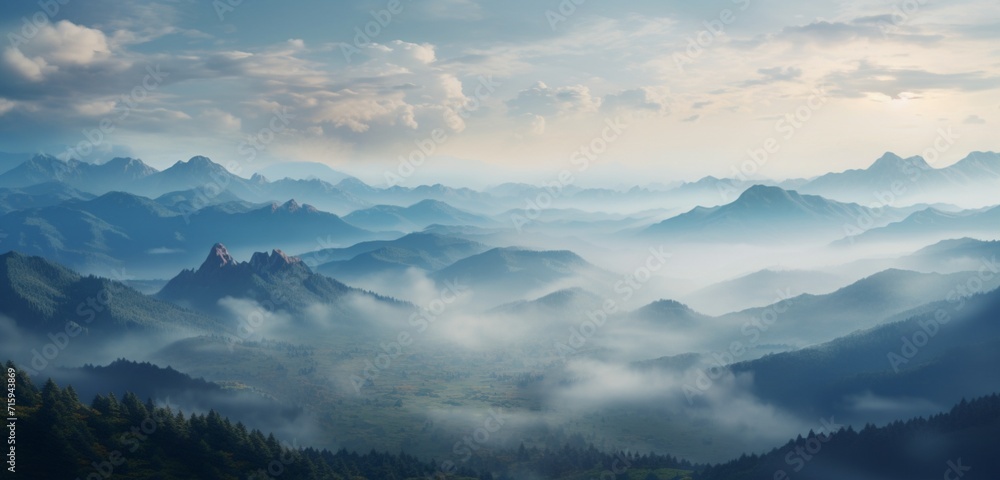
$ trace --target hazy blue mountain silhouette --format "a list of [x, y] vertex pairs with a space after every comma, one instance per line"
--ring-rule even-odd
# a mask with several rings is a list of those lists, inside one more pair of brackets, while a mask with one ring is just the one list
[[856, 169], [822, 175], [801, 186], [800, 191], [843, 201], [884, 204], [889, 201], [883, 198], [890, 192], [893, 206], [920, 203], [947, 202], [971, 196], [986, 197], [995, 192], [1000, 184], [1000, 154], [993, 152], [973, 152], [955, 164], [940, 168], [933, 168], [920, 156], [906, 158], [887, 152], [866, 169]]
[[789, 242], [807, 239], [838, 238], [844, 236], [844, 225], [856, 223], [862, 217], [872, 217], [877, 224], [883, 225], [894, 219], [903, 217], [901, 213], [892, 209], [887, 209], [879, 215], [873, 215], [871, 210], [860, 205], [835, 202], [813, 195], [804, 195], [777, 187], [754, 185], [746, 190], [733, 202], [716, 207], [700, 207], [648, 227], [643, 233], [674, 241], [723, 241], [732, 243], [751, 242]]
[[[373, 249], [359, 253], [349, 259], [324, 263], [315, 268], [319, 272], [339, 278], [352, 279], [374, 274], [400, 273], [410, 268], [416, 268], [428, 271], [434, 271], [448, 266], [461, 259], [484, 252], [490, 248], [483, 244], [453, 237], [417, 232], [392, 241], [366, 242], [344, 250], [354, 252], [371, 245]], [[313, 258], [319, 258], [324, 252], [315, 252]], [[337, 256], [340, 252], [327, 252], [331, 256]]]

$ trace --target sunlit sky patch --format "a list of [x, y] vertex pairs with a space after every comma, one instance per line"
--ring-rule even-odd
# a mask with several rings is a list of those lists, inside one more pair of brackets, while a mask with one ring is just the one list
[[[136, 156], [160, 168], [201, 153], [221, 162], [247, 160], [239, 145], [270, 126], [281, 125], [247, 169], [280, 161], [315, 161], [375, 179], [439, 130], [448, 138], [436, 144], [425, 171], [409, 181], [426, 184], [439, 172], [453, 179], [506, 169], [513, 178], [538, 179], [569, 164], [570, 155], [600, 135], [607, 121], [617, 118], [629, 126], [601, 155], [593, 178], [580, 178], [581, 184], [611, 181], [646, 183], [725, 175], [773, 136], [780, 145], [759, 174], [782, 179], [867, 166], [885, 151], [916, 156], [932, 145], [940, 129], [951, 128], [960, 137], [935, 163], [946, 166], [974, 150], [997, 150], [995, 131], [1000, 116], [1000, 10], [995, 1], [935, 1], [795, 2], [772, 0], [657, 1], [527, 0], [358, 1], [354, 2], [116, 1], [68, 2], [48, 13], [35, 2], [13, 2], [0, 13], [0, 142], [6, 151], [62, 153], [101, 132], [96, 148], [83, 158], [97, 162], [114, 156]], [[776, 121], [800, 113], [792, 134], [777, 129]], [[818, 92], [825, 92], [822, 105], [809, 100]]]

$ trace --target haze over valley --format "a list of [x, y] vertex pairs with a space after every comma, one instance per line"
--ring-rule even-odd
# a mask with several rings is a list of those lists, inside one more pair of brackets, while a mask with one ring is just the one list
[[198, 4], [101, 0], [84, 6], [58, 0], [12, 5], [0, 17], [8, 43], [0, 47], [0, 347], [7, 375], [8, 473], [12, 478], [668, 480], [995, 478], [1000, 469], [994, 446], [1000, 423], [1000, 161], [996, 5], [987, 2], [815, 3], [737, 0], [713, 2], [486, 2], [474, 0], [260, 4], [227, 0]]

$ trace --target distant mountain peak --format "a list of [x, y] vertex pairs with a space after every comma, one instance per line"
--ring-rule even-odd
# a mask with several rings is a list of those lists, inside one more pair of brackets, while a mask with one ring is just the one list
[[207, 157], [201, 156], [195, 156], [190, 158], [187, 162], [181, 161], [176, 162], [170, 169], [175, 170], [200, 172], [217, 171], [229, 171], [224, 168]]
[[970, 153], [964, 158], [960, 160], [950, 167], [951, 168], [979, 173], [989, 172], [995, 175], [1000, 173], [1000, 153], [992, 152], [975, 151]]
[[288, 255], [279, 249], [273, 249], [270, 253], [262, 252], [257, 252], [253, 254], [249, 262], [239, 262], [234, 259], [223, 244], [217, 243], [212, 248], [207, 258], [198, 271], [199, 274], [210, 273], [218, 270], [235, 268], [242, 269], [248, 269], [252, 272], [264, 276], [279, 273], [294, 269], [305, 268], [304, 263], [297, 257]]
[[680, 321], [687, 323], [693, 322], [706, 317], [680, 302], [674, 300], [664, 299], [659, 299], [632, 312], [633, 316], [649, 320], [660, 321], [669, 321], [673, 322]]
[[686, 182], [685, 185], [709, 186], [713, 186], [721, 182], [729, 183], [733, 183], [732, 180], [727, 179], [723, 179], [710, 175], [708, 175], [697, 180], [693, 182]]
[[229, 253], [226, 247], [221, 243], [216, 243], [210, 251], [208, 256], [199, 269], [201, 271], [225, 268], [235, 266], [237, 263]]
[[758, 202], [762, 201], [766, 202], [787, 201], [792, 198], [793, 192], [785, 190], [779, 187], [758, 184], [752, 186], [743, 192], [736, 202], [749, 203]]
[[446, 206], [451, 207], [447, 203], [434, 199], [424, 199], [410, 206], [412, 207], [416, 207], [420, 206], [425, 207], [435, 207]]
[[335, 184], [335, 187], [340, 189], [354, 187], [369, 188], [373, 188], [361, 180], [357, 178], [353, 177], [348, 177]]
[[146, 164], [140, 159], [129, 157], [115, 157], [102, 164], [102, 166], [119, 168], [125, 170], [133, 170], [138, 169], [144, 171], [157, 171]]
[[302, 263], [298, 257], [290, 256], [278, 249], [273, 249], [270, 254], [263, 252], [255, 252], [249, 263], [250, 267], [256, 272], [261, 273], [266, 272], [271, 274]]
[[298, 210], [314, 211], [315, 209], [308, 205], [301, 205], [293, 199], [291, 199], [283, 204], [279, 204], [276, 202], [271, 203], [271, 209], [272, 213], [282, 212], [286, 212], [293, 213], [300, 211]]
[[904, 159], [896, 154], [892, 152], [885, 152], [882, 156], [873, 163], [873, 166], [881, 164], [886, 164], [886, 163], [890, 164], [901, 161]]
[[931, 167], [926, 163], [922, 157], [916, 156], [905, 159], [891, 152], [886, 152], [869, 167], [869, 170], [894, 170], [901, 169], [907, 165], [923, 169], [930, 169]]
[[695, 313], [692, 309], [685, 304], [675, 300], [667, 299], [659, 299], [645, 306], [647, 308], [658, 311], [675, 311], [689, 313]]
[[250, 180], [252, 183], [259, 184], [265, 184], [269, 183], [269, 180], [263, 175], [259, 173], [255, 173], [251, 176]]

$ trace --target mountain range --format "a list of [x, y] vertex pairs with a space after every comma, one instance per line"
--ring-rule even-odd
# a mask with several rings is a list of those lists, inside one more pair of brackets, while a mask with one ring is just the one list
[[8, 252], [0, 256], [0, 314], [12, 319], [25, 331], [43, 335], [81, 328], [94, 341], [106, 342], [117, 336], [130, 331], [145, 332], [220, 332], [226, 324], [214, 318], [180, 308], [170, 303], [149, 297], [117, 281], [93, 276], [82, 276], [62, 266], [39, 257], [28, 256], [17, 252]]
[[0, 215], [19, 210], [52, 206], [71, 200], [88, 200], [94, 198], [94, 195], [80, 191], [63, 183], [55, 182], [48, 182], [20, 188], [0, 188]]
[[[932, 454], [959, 455], [958, 445], [983, 463], [995, 429], [1000, 353], [1000, 263], [1000, 207], [994, 206], [1000, 180], [1000, 154], [977, 151], [950, 167], [934, 168], [921, 158], [885, 154], [867, 168], [783, 181], [706, 177], [694, 182], [652, 177], [646, 186], [561, 188], [510, 183], [479, 189], [438, 185], [378, 187], [318, 163], [263, 168], [248, 178], [199, 155], [160, 171], [133, 157], [98, 164], [40, 156], [0, 155], [0, 346], [41, 376], [80, 386], [63, 390], [51, 383], [25, 397], [29, 438], [65, 449], [52, 455], [93, 461], [114, 445], [109, 434], [139, 423], [145, 406], [136, 396], [183, 398], [199, 415], [168, 422], [163, 439], [145, 444], [116, 475], [148, 478], [166, 456], [156, 448], [176, 442], [188, 458], [226, 466], [226, 476], [275, 452], [252, 425], [302, 437], [315, 448], [384, 449], [434, 461], [402, 472], [405, 455], [310, 453], [313, 467], [361, 477], [360, 457], [370, 478], [415, 478], [456, 457], [455, 440], [476, 441], [457, 478], [599, 478], [617, 449], [661, 451], [660, 456], [622, 452], [632, 465], [622, 478], [769, 478], [789, 465], [785, 453], [811, 436], [781, 445], [802, 424], [831, 416], [854, 425], [823, 446], [824, 458], [787, 478], [886, 478], [918, 467], [883, 473], [866, 453], [884, 452], [898, 463], [907, 451], [924, 471]], [[486, 443], [468, 436], [491, 408], [511, 417]], [[661, 455], [668, 451], [701, 462], [734, 458], [743, 450], [748, 455], [712, 468]], [[957, 406], [937, 420], [900, 421]], [[710, 384], [690, 399], [683, 383], [703, 385]], [[209, 473], [170, 464], [191, 477]], [[532, 205], [550, 194], [551, 209]], [[75, 396], [96, 398], [88, 408]]]
[[993, 152], [973, 152], [958, 162], [943, 168], [933, 168], [920, 156], [904, 158], [888, 152], [866, 169], [858, 169], [822, 175], [799, 187], [800, 192], [818, 195], [841, 201], [856, 202], [866, 205], [911, 205], [920, 203], [957, 202], [969, 207], [979, 207], [995, 203], [994, 194], [1000, 181], [1000, 154]]
[[[864, 278], [830, 293], [822, 295], [804, 294], [790, 297], [770, 305], [723, 315], [720, 320], [734, 325], [734, 330], [739, 331], [738, 326], [753, 319], [773, 323], [759, 334], [761, 341], [792, 344], [801, 346], [808, 345], [845, 335], [853, 331], [872, 327], [894, 315], [901, 314], [931, 302], [957, 299], [976, 293], [962, 288], [970, 279], [977, 276], [975, 271], [946, 274], [916, 272], [894, 269], [889, 269]], [[1000, 287], [1000, 274], [983, 281], [979, 291], [988, 291]]]
[[778, 292], [793, 286], [797, 293], [826, 294], [844, 285], [846, 281], [840, 276], [820, 271], [792, 270], [779, 270], [765, 269], [736, 278], [716, 283], [699, 289], [693, 292], [683, 295], [682, 299], [697, 310], [717, 315], [769, 304], [773, 302]]
[[0, 217], [0, 229], [7, 235], [0, 239], [0, 249], [15, 250], [52, 259], [82, 271], [104, 274], [111, 268], [126, 268], [140, 275], [155, 278], [175, 271], [174, 265], [200, 259], [202, 246], [220, 239], [239, 248], [250, 249], [279, 244], [289, 248], [307, 248], [326, 241], [347, 244], [374, 237], [370, 233], [347, 224], [337, 216], [291, 200], [282, 204], [254, 205], [241, 202], [213, 205], [190, 213], [143, 197], [121, 192], [110, 192], [95, 198], [72, 199], [57, 204], [12, 211]]
[[905, 215], [901, 210], [887, 208], [878, 214], [864, 206], [836, 202], [812, 195], [804, 195], [777, 187], [756, 185], [747, 189], [733, 202], [717, 207], [700, 207], [648, 227], [642, 233], [647, 236], [654, 236], [676, 242], [697, 242], [701, 241], [743, 243], [777, 242], [784, 243], [824, 239], [835, 239], [844, 236], [845, 226], [857, 223], [863, 218], [870, 218], [878, 225], [884, 225]]
[[986, 238], [994, 238], [1000, 235], [1000, 206], [977, 210], [969, 210], [958, 212], [948, 212], [933, 208], [924, 209], [913, 213], [901, 220], [882, 226], [861, 231], [835, 242], [835, 245], [844, 246], [886, 244], [909, 244], [920, 243], [925, 244], [968, 235]]
[[348, 248], [323, 250], [304, 255], [306, 262], [329, 258], [342, 258], [349, 255], [353, 255], [346, 259], [329, 261], [315, 267], [318, 272], [339, 278], [354, 279], [372, 275], [397, 274], [411, 268], [415, 268], [430, 272], [444, 268], [462, 259], [484, 252], [490, 248], [483, 244], [462, 239], [429, 233], [412, 233], [391, 241], [364, 242]]
[[[997, 361], [1000, 344], [1000, 326], [994, 314], [1000, 306], [1000, 291], [993, 291], [966, 299], [962, 302], [946, 301], [934, 302], [904, 319], [856, 332], [826, 343], [800, 350], [772, 355], [731, 365], [733, 374], [753, 372], [753, 393], [764, 400], [799, 412], [806, 416], [833, 415], [846, 421], [883, 415], [882, 420], [890, 420], [909, 408], [916, 414], [932, 412], [959, 401], [965, 396], [977, 396], [996, 392], [1000, 387], [1000, 377], [991, 366]], [[882, 405], [897, 403], [897, 407], [885, 412], [877, 406], [881, 401]]]
[[350, 287], [330, 278], [314, 273], [298, 258], [289, 256], [278, 250], [254, 253], [250, 260], [241, 262], [235, 260], [224, 245], [216, 243], [198, 269], [185, 269], [168, 282], [155, 297], [210, 314], [226, 313], [220, 301], [227, 298], [252, 300], [268, 312], [283, 311], [300, 316], [314, 305], [321, 304], [329, 308], [329, 319], [335, 321], [358, 320], [350, 316], [354, 312], [350, 304], [353, 296], [363, 297], [392, 308], [404, 308], [405, 304], [391, 299]]
[[[593, 265], [571, 251], [537, 251], [511, 247], [491, 249], [479, 254], [467, 257], [433, 273], [430, 277], [440, 283], [451, 281], [468, 286], [473, 294], [482, 299], [489, 299], [487, 305], [497, 298], [497, 293], [504, 292], [506, 296], [522, 297], [543, 291], [556, 285], [565, 288], [571, 286], [588, 288], [589, 283], [609, 278], [608, 273]], [[575, 285], [563, 285], [566, 282], [578, 283]]]
[[365, 209], [357, 210], [345, 216], [344, 220], [351, 224], [364, 229], [376, 231], [402, 231], [407, 232], [418, 231], [435, 224], [444, 225], [458, 225], [489, 226], [495, 223], [489, 218], [463, 211], [438, 200], [428, 199], [419, 202], [407, 207], [402, 207], [391, 205], [379, 205]]

